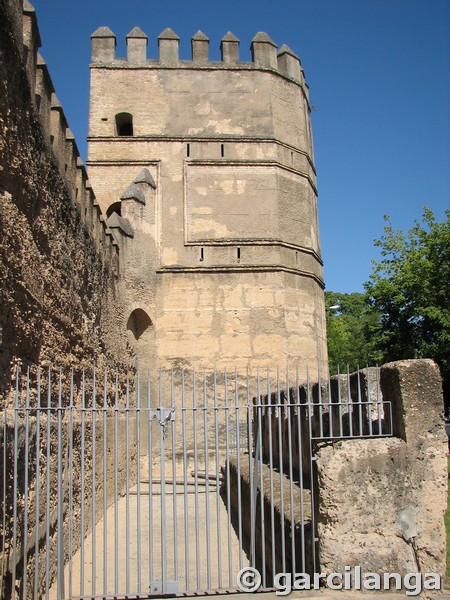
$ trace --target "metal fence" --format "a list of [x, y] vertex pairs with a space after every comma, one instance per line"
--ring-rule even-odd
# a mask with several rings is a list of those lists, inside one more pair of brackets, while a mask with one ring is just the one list
[[252, 374], [181, 371], [160, 372], [155, 380], [135, 374], [85, 372], [79, 373], [39, 369], [17, 374], [13, 402], [2, 409], [0, 431], [1, 497], [0, 598], [74, 598], [205, 592], [216, 590], [236, 590], [236, 573], [249, 564], [261, 571], [261, 588], [270, 589], [276, 572], [316, 572], [316, 551], [314, 454], [318, 443], [327, 440], [392, 435], [390, 403], [381, 398], [376, 370], [317, 383], [297, 372]]

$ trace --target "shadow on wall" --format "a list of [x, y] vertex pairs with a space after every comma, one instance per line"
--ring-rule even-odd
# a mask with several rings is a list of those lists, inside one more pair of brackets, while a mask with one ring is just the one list
[[127, 329], [133, 333], [135, 340], [139, 340], [142, 336], [153, 323], [148, 315], [143, 309], [137, 308], [130, 315], [127, 322]]

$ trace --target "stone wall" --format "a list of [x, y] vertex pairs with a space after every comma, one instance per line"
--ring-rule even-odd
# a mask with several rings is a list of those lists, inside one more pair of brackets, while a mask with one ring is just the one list
[[[307, 555], [305, 564], [311, 574], [313, 559], [318, 573], [345, 573], [345, 567], [361, 566], [362, 573], [438, 573], [442, 578], [445, 573], [446, 543], [444, 516], [447, 506], [447, 442], [443, 418], [442, 382], [437, 364], [430, 360], [409, 360], [391, 363], [349, 375], [335, 377], [320, 386], [311, 382], [260, 397], [260, 409], [255, 406], [253, 417], [253, 440], [257, 439], [258, 426], [261, 431], [261, 457], [264, 470], [273, 467], [273, 473], [282, 473], [283, 481], [291, 476], [294, 493], [302, 496], [308, 509], [313, 511], [315, 532], [318, 539], [315, 557], [310, 554], [313, 550], [310, 516], [302, 523], [299, 515], [294, 515], [294, 523], [285, 505], [286, 526], [296, 532], [295, 547], [305, 530]], [[259, 499], [261, 482], [252, 480], [241, 466], [241, 513], [249, 514], [250, 486], [255, 485]], [[238, 476], [234, 462], [230, 460], [231, 504], [234, 512], [239, 510], [237, 494]], [[274, 544], [278, 556], [282, 547], [277, 531], [273, 540], [267, 524], [265, 531], [266, 557]], [[280, 493], [274, 490], [272, 512], [282, 514]], [[270, 511], [269, 486], [264, 482], [265, 503]], [[257, 548], [261, 554], [260, 532], [256, 531]], [[248, 519], [242, 528], [250, 536]], [[393, 436], [377, 437], [380, 431]], [[272, 477], [279, 488], [279, 475]]]
[[362, 571], [407, 573], [412, 572], [434, 572], [445, 576], [446, 543], [444, 516], [447, 505], [447, 442], [443, 422], [442, 384], [438, 368], [431, 360], [412, 360], [389, 363], [381, 368], [380, 383], [383, 399], [392, 402], [393, 427], [394, 437], [382, 439], [364, 439], [321, 444], [317, 453], [317, 486], [319, 493], [317, 530], [319, 537], [319, 561], [322, 572], [343, 572], [344, 566], [361, 565]]
[[[118, 289], [119, 250], [103, 218], [61, 106], [56, 96], [46, 64], [37, 51], [40, 41], [35, 12], [27, 1], [5, 0], [0, 3], [0, 405], [2, 409], [0, 443], [1, 460], [6, 462], [6, 489], [0, 488], [2, 521], [5, 513], [7, 529], [1, 533], [3, 547], [6, 551], [4, 591], [7, 596], [15, 582], [11, 581], [12, 564], [11, 543], [14, 494], [17, 505], [17, 549], [16, 573], [19, 585], [24, 575], [24, 548], [21, 537], [26, 493], [32, 499], [36, 484], [36, 464], [30, 457], [25, 477], [26, 458], [36, 442], [35, 418], [31, 418], [27, 437], [22, 423], [17, 430], [17, 449], [14, 444], [14, 414], [10, 409], [14, 396], [15, 367], [22, 365], [22, 376], [30, 364], [50, 364], [64, 367], [65, 383], [70, 376], [69, 369], [113, 364], [122, 367], [129, 364], [133, 355], [120, 332], [121, 308]], [[50, 460], [47, 460], [46, 448], [42, 448], [41, 470], [51, 470], [50, 539], [45, 543], [45, 530], [39, 532], [41, 561], [38, 584], [41, 589], [45, 573], [43, 554], [48, 546], [50, 554], [50, 578], [55, 572], [56, 533], [57, 517], [54, 513], [55, 504], [57, 441], [55, 423], [53, 418], [50, 428]], [[74, 503], [80, 505], [80, 488], [79, 425], [74, 425]], [[29, 576], [34, 577], [34, 539], [28, 539], [26, 553]], [[86, 445], [86, 469], [89, 474], [92, 464], [89, 440]], [[31, 406], [36, 400], [36, 386], [32, 388], [29, 399]], [[67, 450], [67, 428], [65, 424], [62, 443]], [[88, 515], [86, 519], [86, 532], [92, 526]], [[45, 476], [40, 483], [44, 495]], [[19, 469], [14, 479], [13, 464]], [[33, 526], [31, 506], [29, 526]], [[90, 505], [87, 499], [86, 510], [89, 515]]]
[[[199, 32], [192, 40], [192, 60], [179, 60], [179, 38], [168, 29], [158, 37], [159, 59], [147, 58], [147, 34], [136, 28], [127, 35], [127, 59], [115, 57], [116, 35], [105, 26], [92, 33], [91, 82], [87, 165], [96, 193], [120, 246], [121, 287], [128, 316], [138, 309], [146, 313], [151, 324], [143, 337], [128, 335], [141, 364], [154, 361], [163, 368], [188, 366], [229, 368], [320, 361], [326, 369], [327, 358], [322, 266], [317, 217], [317, 190], [310, 125], [308, 88], [299, 58], [285, 46], [279, 49], [267, 35], [259, 32], [252, 41], [252, 62], [239, 60], [239, 40], [229, 33], [221, 41], [222, 61], [208, 60], [208, 38]], [[154, 186], [129, 198], [141, 170], [147, 169]], [[133, 125], [123, 134], [118, 123], [125, 114]]]
[[[33, 598], [34, 582], [37, 573], [37, 587], [40, 597], [45, 596], [46, 585], [52, 585], [57, 574], [59, 533], [58, 492], [58, 447], [62, 445], [62, 489], [65, 500], [63, 504], [63, 531], [64, 561], [72, 559], [81, 545], [81, 516], [85, 536], [91, 532], [93, 519], [97, 521], [103, 517], [103, 504], [105, 496], [108, 507], [114, 502], [116, 486], [119, 498], [126, 493], [126, 478], [125, 461], [129, 463], [128, 477], [132, 480], [136, 472], [136, 419], [134, 415], [129, 417], [127, 428], [125, 415], [108, 414], [106, 425], [101, 416], [97, 419], [94, 437], [92, 415], [89, 411], [82, 417], [75, 409], [71, 426], [65, 417], [59, 430], [56, 418], [48, 423], [43, 410], [39, 417], [39, 429], [35, 415], [25, 424], [24, 411], [19, 411], [19, 426], [15, 427], [12, 419], [0, 428], [0, 455], [3, 463], [5, 452], [7, 468], [0, 481], [0, 497], [5, 500], [1, 513], [6, 512], [6, 530], [0, 534], [6, 549], [0, 560], [0, 587], [5, 598], [11, 598], [13, 583], [23, 596], [26, 584], [26, 598]], [[15, 520], [16, 552], [13, 551], [14, 521], [14, 488], [16, 492], [16, 511]], [[39, 442], [39, 469], [37, 469], [37, 438]], [[106, 469], [106, 490], [103, 485], [104, 465]], [[25, 518], [27, 523], [27, 536], [23, 537]], [[3, 495], [3, 476], [6, 481], [6, 494]], [[36, 533], [36, 509], [39, 515], [38, 528]], [[93, 459], [93, 436], [95, 440], [95, 463]], [[95, 489], [96, 513], [92, 509]], [[128, 428], [128, 449], [124, 445]], [[18, 452], [15, 460], [15, 435]], [[116, 448], [118, 458], [117, 465], [114, 464]], [[46, 567], [47, 555], [49, 565], [48, 572]], [[71, 437], [71, 447], [69, 453], [69, 441]], [[40, 502], [36, 507], [37, 496]], [[28, 491], [25, 495], [25, 483]]]
[[45, 63], [37, 51], [40, 41], [34, 9], [25, 1], [22, 27], [22, 4], [17, 0], [6, 0], [0, 4], [0, 323], [1, 332], [0, 353], [0, 394], [5, 394], [10, 382], [10, 365], [18, 361], [26, 364], [48, 362], [64, 366], [75, 366], [110, 363], [119, 364], [128, 360], [130, 355], [117, 326], [121, 311], [117, 296], [118, 248], [106, 224], [94, 195], [61, 106], [58, 101]]

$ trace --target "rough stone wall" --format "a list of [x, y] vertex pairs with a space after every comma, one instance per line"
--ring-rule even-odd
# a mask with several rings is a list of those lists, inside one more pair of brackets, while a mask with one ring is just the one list
[[76, 366], [128, 361], [129, 353], [117, 326], [120, 309], [117, 296], [118, 249], [101, 215], [61, 107], [57, 101], [46, 65], [36, 51], [40, 43], [34, 9], [26, 3], [23, 18], [23, 42], [22, 37], [22, 5], [14, 0], [7, 0], [0, 4], [0, 323], [2, 331], [0, 351], [0, 393], [5, 393], [9, 383], [9, 367], [13, 362], [36, 363], [45, 361], [64, 366]]
[[[26, 598], [33, 598], [35, 570], [38, 574], [38, 587], [39, 597], [45, 596], [46, 585], [53, 582], [57, 573], [58, 539], [58, 444], [62, 444], [62, 488], [64, 496], [64, 556], [66, 561], [73, 556], [81, 545], [81, 516], [83, 520], [85, 536], [91, 531], [93, 518], [98, 521], [102, 516], [104, 497], [106, 493], [108, 507], [114, 502], [116, 475], [118, 496], [125, 495], [126, 487], [125, 459], [128, 452], [129, 471], [128, 476], [132, 479], [136, 471], [136, 424], [134, 415], [128, 419], [128, 450], [125, 445], [126, 433], [125, 415], [118, 415], [116, 424], [113, 416], [108, 415], [106, 426], [101, 418], [97, 420], [95, 428], [95, 464], [93, 469], [93, 422], [91, 412], [86, 412], [83, 422], [79, 412], [75, 411], [70, 433], [67, 418], [63, 423], [59, 432], [56, 419], [52, 419], [47, 431], [48, 423], [44, 413], [39, 415], [39, 431], [37, 427], [37, 419], [33, 416], [25, 427], [24, 414], [21, 410], [17, 430], [11, 421], [0, 429], [0, 455], [2, 459], [7, 454], [7, 468], [4, 475], [7, 485], [6, 502], [1, 511], [6, 510], [6, 529], [0, 534], [5, 543], [4, 565], [0, 562], [3, 580], [0, 585], [5, 598], [11, 598], [13, 580], [22, 597], [26, 585]], [[16, 553], [13, 552], [14, 510], [12, 502], [15, 469], [17, 470], [16, 487], [17, 492], [16, 533]], [[14, 459], [14, 435], [18, 436], [18, 456]], [[39, 513], [38, 532], [36, 536], [36, 500], [37, 496]], [[36, 441], [39, 434], [39, 470], [36, 459]], [[96, 499], [96, 516], [92, 510], [92, 501], [95, 491]], [[118, 455], [117, 472], [114, 463], [114, 454], [116, 445]], [[103, 469], [106, 465], [106, 490], [103, 485]], [[0, 483], [0, 497], [3, 497], [3, 474]], [[24, 523], [27, 518], [27, 536], [24, 538]], [[28, 495], [24, 494], [25, 478], [28, 484]], [[49, 571], [46, 570], [47, 552], [49, 557]], [[73, 438], [69, 455], [69, 437]], [[69, 485], [72, 502], [69, 507]], [[47, 538], [47, 508], [49, 513]], [[106, 451], [104, 454], [104, 438], [106, 438]], [[82, 464], [84, 464], [84, 475], [82, 478]], [[95, 486], [92, 480], [95, 472]], [[117, 427], [117, 440], [114, 434]], [[84, 437], [84, 446], [80, 443]], [[27, 464], [25, 454], [29, 456]], [[47, 489], [48, 481], [50, 494]]]
[[[0, 406], [11, 407], [14, 396], [15, 365], [51, 364], [64, 367], [64, 382], [70, 377], [69, 367], [80, 368], [114, 364], [122, 368], [129, 364], [132, 353], [118, 327], [121, 315], [117, 278], [119, 264], [118, 249], [100, 211], [61, 106], [57, 100], [46, 64], [37, 52], [40, 42], [35, 12], [31, 5], [14, 0], [1, 0], [0, 5], [0, 376]], [[6, 489], [1, 484], [2, 514], [7, 515], [7, 530], [1, 532], [3, 548], [7, 548], [3, 585], [6, 597], [16, 583], [12, 581], [12, 506], [17, 502], [17, 586], [23, 581], [24, 571], [22, 536], [23, 510], [27, 487], [31, 500], [36, 486], [36, 462], [31, 456], [36, 437], [36, 428], [32, 417], [27, 437], [22, 423], [17, 429], [17, 454], [14, 445], [14, 412], [7, 409], [2, 414], [0, 453], [7, 466]], [[50, 461], [42, 450], [41, 469], [51, 469], [50, 530], [51, 577], [55, 573], [56, 529], [55, 503], [56, 419], [50, 419]], [[78, 484], [80, 480], [79, 429], [74, 426], [74, 475], [76, 479], [73, 502], [80, 504]], [[27, 550], [29, 581], [33, 575], [33, 544]], [[90, 444], [87, 440], [86, 470], [91, 469]], [[45, 561], [41, 560], [39, 587], [45, 579]], [[27, 447], [30, 451], [27, 486], [25, 476]], [[30, 406], [36, 401], [36, 389], [34, 385], [30, 392]], [[67, 451], [67, 427], [65, 423], [62, 444]], [[40, 553], [45, 553], [44, 533], [40, 537]], [[19, 472], [15, 481], [13, 468], [15, 458]], [[66, 406], [70, 400], [66, 394], [62, 400]], [[33, 527], [31, 506], [29, 528]], [[86, 530], [91, 526], [87, 517]], [[87, 498], [86, 511], [91, 506]]]
[[443, 422], [442, 384], [438, 368], [431, 360], [413, 360], [390, 363], [381, 368], [380, 384], [384, 400], [391, 402], [395, 437], [375, 440], [364, 439], [325, 444], [318, 450], [316, 462], [319, 494], [318, 531], [320, 541], [319, 556], [321, 572], [343, 572], [344, 566], [361, 565], [362, 571], [407, 573], [412, 572], [435, 572], [443, 576], [445, 572], [446, 542], [444, 518], [447, 502], [447, 445]]

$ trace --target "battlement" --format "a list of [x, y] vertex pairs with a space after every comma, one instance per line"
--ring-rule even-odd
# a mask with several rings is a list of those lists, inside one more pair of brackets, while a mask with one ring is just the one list
[[127, 58], [116, 58], [116, 36], [108, 27], [102, 26], [91, 35], [91, 55], [92, 67], [113, 68], [158, 68], [197, 69], [270, 70], [300, 85], [308, 99], [308, 87], [300, 59], [286, 44], [279, 48], [266, 32], [257, 32], [250, 45], [252, 62], [241, 62], [239, 56], [240, 40], [230, 31], [220, 41], [221, 61], [210, 61], [209, 56], [209, 38], [200, 30], [191, 38], [191, 60], [179, 60], [179, 36], [170, 28], [165, 29], [158, 37], [159, 54], [157, 59], [147, 58], [148, 35], [138, 27], [134, 27], [126, 36]]
[[[99, 253], [103, 261], [110, 264], [114, 269], [118, 270], [118, 246], [107, 226], [91, 186], [73, 134], [70, 129], [62, 106], [57, 97], [46, 62], [38, 51], [41, 42], [35, 10], [28, 0], [24, 0], [22, 17], [23, 57], [30, 88], [32, 103], [36, 110], [45, 142], [52, 154], [72, 201], [80, 212], [82, 222], [95, 241]], [[18, 1], [14, 10], [19, 14], [20, 5]]]

